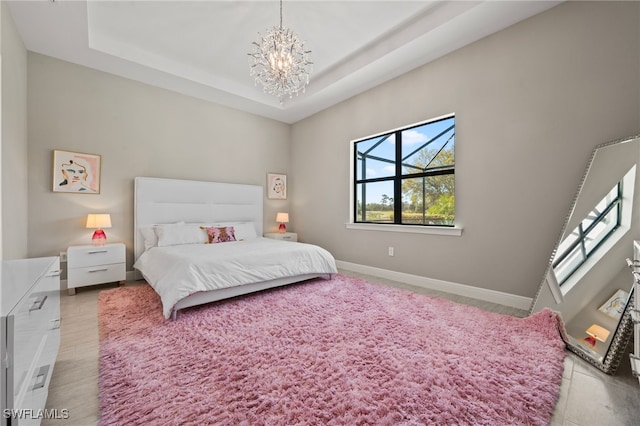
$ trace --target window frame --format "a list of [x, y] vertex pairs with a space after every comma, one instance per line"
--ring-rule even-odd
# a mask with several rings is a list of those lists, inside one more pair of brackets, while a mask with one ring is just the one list
[[[594, 211], [597, 206], [584, 218], [578, 224], [571, 233], [578, 232], [576, 240], [566, 248], [563, 252], [555, 254], [551, 267], [557, 277], [556, 267], [561, 264], [564, 260], [571, 256], [575, 249], [579, 247], [580, 261], [572, 267], [570, 271], [565, 276], [558, 280], [559, 287], [562, 288], [569, 280], [598, 250], [622, 225], [622, 215], [624, 194], [623, 179], [612, 189], [617, 188], [616, 195], [588, 226], [583, 230], [583, 221]], [[587, 250], [588, 241], [590, 233], [605, 219], [614, 208], [617, 209], [616, 214], [616, 224], [589, 250]]]
[[[436, 234], [441, 235], [461, 235], [462, 227], [456, 222], [455, 212], [452, 225], [443, 224], [413, 223], [402, 223], [402, 182], [407, 179], [447, 175], [455, 176], [455, 152], [454, 156], [454, 164], [445, 168], [437, 168], [419, 173], [403, 174], [402, 151], [402, 133], [409, 130], [453, 118], [454, 124], [433, 140], [453, 129], [453, 133], [450, 137], [455, 137], [455, 123], [456, 113], [452, 113], [415, 123], [350, 141], [350, 189], [349, 222], [345, 225], [351, 229], [360, 229], [407, 232]], [[358, 162], [357, 143], [381, 137], [388, 137], [395, 134], [396, 142], [396, 147], [394, 159], [395, 173], [387, 177], [367, 178], [357, 179]], [[392, 182], [394, 204], [393, 208], [394, 222], [370, 221], [357, 221], [358, 215], [358, 185], [379, 182]], [[412, 152], [407, 157], [416, 153]], [[400, 193], [400, 197], [395, 196]]]

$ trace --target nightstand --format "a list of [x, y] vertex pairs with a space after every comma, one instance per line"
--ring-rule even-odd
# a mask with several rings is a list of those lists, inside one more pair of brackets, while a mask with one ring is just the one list
[[125, 252], [125, 245], [122, 243], [111, 243], [100, 246], [92, 245], [86, 245], [70, 246], [67, 250], [67, 281], [69, 294], [74, 295], [76, 288], [97, 284], [115, 282], [124, 283], [126, 279]]
[[297, 242], [297, 233], [287, 232], [283, 233], [266, 233], [265, 232], [264, 237], [278, 240], [290, 241]]

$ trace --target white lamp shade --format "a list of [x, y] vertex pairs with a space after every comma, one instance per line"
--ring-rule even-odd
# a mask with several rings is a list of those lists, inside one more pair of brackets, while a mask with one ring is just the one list
[[88, 214], [86, 224], [86, 228], [93, 228], [98, 229], [107, 228], [111, 228], [111, 223], [110, 214]]
[[276, 218], [276, 222], [283, 223], [288, 223], [289, 221], [289, 217], [288, 213], [286, 213], [278, 212]]
[[586, 335], [587, 334], [592, 337], [599, 341], [604, 342], [606, 341], [610, 334], [610, 331], [596, 324], [592, 324], [586, 331]]

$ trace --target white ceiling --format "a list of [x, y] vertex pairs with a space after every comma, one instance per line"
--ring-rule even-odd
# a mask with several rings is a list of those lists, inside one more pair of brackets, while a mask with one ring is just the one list
[[288, 123], [295, 122], [506, 27], [557, 5], [561, 1], [360, 1], [314, 1], [288, 0], [283, 3], [283, 25], [292, 29], [312, 51], [314, 70], [306, 93], [280, 104], [278, 99], [264, 93], [249, 75], [248, 52], [260, 33], [279, 24], [279, 3], [273, 0], [251, 1], [124, 1], [33, 0], [29, 1], [8, 1], [9, 9], [27, 49], [32, 51]]

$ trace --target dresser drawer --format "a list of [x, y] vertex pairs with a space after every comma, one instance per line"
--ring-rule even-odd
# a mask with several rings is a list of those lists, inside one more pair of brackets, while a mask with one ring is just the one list
[[90, 285], [104, 283], [123, 281], [126, 279], [126, 274], [125, 263], [119, 263], [115, 264], [109, 264], [90, 266], [79, 268], [70, 268], [68, 271], [68, 288], [73, 288]]
[[[4, 371], [2, 384], [7, 386], [3, 391], [2, 412], [7, 409], [37, 414], [45, 406], [49, 385], [60, 343], [60, 283], [59, 278], [60, 272], [58, 258], [44, 258], [16, 261], [11, 264], [13, 269], [3, 270], [3, 283], [5, 288], [15, 282], [22, 282], [27, 285], [27, 290], [3, 320], [3, 337], [6, 337], [6, 345], [3, 349]], [[20, 426], [40, 423], [39, 418], [27, 417], [12, 417], [9, 424]]]
[[48, 382], [46, 385], [33, 390], [26, 395], [23, 407], [38, 407], [33, 409], [33, 415], [31, 411], [27, 411], [28, 414], [20, 418], [12, 420], [11, 426], [17, 425], [18, 426], [39, 426], [42, 421], [42, 416], [38, 410], [41, 410], [45, 408], [48, 394]]
[[111, 264], [124, 262], [125, 254], [125, 248], [124, 244], [112, 244], [114, 245], [96, 246], [83, 246], [69, 247], [67, 251], [67, 260], [69, 268], [80, 268], [90, 266]]
[[41, 365], [49, 364], [55, 361], [59, 345], [59, 290], [55, 290], [57, 294], [50, 292], [42, 291], [35, 293], [24, 301], [19, 311], [14, 314], [9, 320], [14, 332], [10, 347], [13, 354], [13, 375], [10, 379], [14, 386], [15, 397], [19, 399], [19, 394], [23, 394], [28, 388], [27, 383], [33, 375], [33, 371]]
[[49, 340], [56, 337], [50, 334], [43, 337], [41, 344], [37, 353], [37, 357], [32, 364], [25, 379], [17, 390], [17, 394], [14, 398], [14, 405], [20, 409], [25, 410], [29, 413], [33, 410], [34, 415], [14, 419], [11, 425], [17, 424], [18, 426], [31, 425], [39, 425], [41, 419], [36, 415], [39, 410], [45, 407], [50, 382], [55, 362], [55, 358], [47, 360], [47, 348], [51, 346]]

